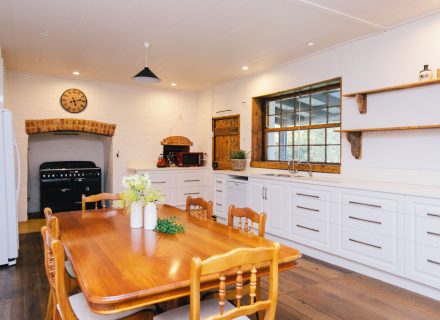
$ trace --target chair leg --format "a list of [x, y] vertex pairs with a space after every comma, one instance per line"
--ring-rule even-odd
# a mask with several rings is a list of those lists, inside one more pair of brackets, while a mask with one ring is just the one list
[[[257, 278], [256, 289], [256, 301], [261, 301], [261, 277], [259, 277]], [[265, 313], [264, 311], [260, 311], [256, 313], [256, 318], [257, 320], [262, 319], [264, 319]]]
[[53, 310], [55, 306], [54, 307], [53, 299], [52, 290], [50, 290], [49, 293], [48, 299], [46, 312], [44, 320], [52, 320], [53, 316], [53, 314], [54, 310]]

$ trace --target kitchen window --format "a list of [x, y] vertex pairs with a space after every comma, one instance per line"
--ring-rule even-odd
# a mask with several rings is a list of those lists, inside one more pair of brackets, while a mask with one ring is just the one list
[[253, 124], [253, 133], [258, 126], [261, 131], [261, 138], [253, 137], [253, 152], [251, 165], [255, 167], [275, 168], [280, 169], [287, 168], [287, 161], [291, 158], [311, 163], [314, 171], [339, 173], [341, 160], [341, 134], [336, 131], [341, 129], [341, 95], [340, 80], [332, 81], [313, 85], [277, 94], [254, 98], [254, 115], [259, 114], [259, 117], [253, 116], [253, 122], [262, 122]]

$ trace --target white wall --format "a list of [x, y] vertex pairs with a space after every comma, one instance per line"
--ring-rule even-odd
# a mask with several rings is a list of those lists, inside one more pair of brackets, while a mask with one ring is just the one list
[[105, 188], [108, 169], [108, 160], [110, 150], [108, 141], [112, 139], [109, 137], [85, 133], [75, 133], [71, 135], [61, 135], [54, 133], [43, 133], [29, 136], [28, 149], [28, 212], [40, 212], [40, 195], [39, 168], [42, 163], [50, 161], [93, 161], [97, 166], [101, 168], [103, 173], [102, 188], [103, 191], [112, 191]]
[[[27, 159], [28, 137], [25, 131], [25, 119], [60, 118], [76, 118], [100, 121], [117, 124], [116, 131], [112, 144], [112, 156], [109, 160], [112, 167], [112, 189], [116, 192], [120, 190], [120, 182], [123, 175], [127, 173], [128, 161], [137, 160], [154, 165], [158, 156], [162, 151], [161, 140], [170, 135], [185, 135], [194, 142], [193, 150], [198, 149], [197, 132], [195, 128], [197, 105], [196, 93], [176, 90], [163, 90], [111, 83], [75, 80], [18, 73], [6, 72], [7, 91], [5, 93], [5, 107], [13, 111], [15, 130], [20, 150], [22, 163], [21, 194], [19, 202], [19, 221], [27, 220], [26, 212], [27, 176], [26, 163]], [[85, 92], [88, 98], [88, 106], [81, 114], [71, 114], [65, 111], [59, 104], [59, 98], [63, 91], [73, 87], [78, 88]], [[119, 159], [115, 156], [119, 152]]]
[[[199, 114], [206, 115], [199, 121], [206, 122], [213, 115], [205, 111], [212, 108], [205, 96], [212, 92], [224, 92], [227, 96], [246, 97], [246, 108], [241, 111], [241, 148], [251, 150], [251, 97], [289, 89], [341, 76], [343, 93], [376, 88], [418, 81], [418, 72], [422, 69], [424, 64], [429, 64], [433, 71], [440, 67], [440, 15], [435, 15], [416, 22], [303, 59], [260, 74], [221, 84], [207, 89], [199, 94]], [[344, 176], [440, 185], [440, 150], [439, 146], [440, 129], [433, 130], [366, 133], [363, 138], [362, 159], [357, 161], [351, 156], [349, 144], [343, 136], [342, 172]], [[344, 128], [376, 127], [433, 124], [440, 124], [440, 84], [415, 89], [368, 96], [368, 112], [364, 115], [359, 114], [353, 98], [343, 98], [342, 124]], [[210, 150], [210, 140], [200, 140], [204, 143], [203, 149]], [[237, 98], [236, 104], [241, 103]]]

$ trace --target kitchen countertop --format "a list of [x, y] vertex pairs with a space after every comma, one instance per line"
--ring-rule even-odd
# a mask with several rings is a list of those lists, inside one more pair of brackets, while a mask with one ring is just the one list
[[321, 174], [315, 174], [310, 179], [305, 171], [300, 173], [306, 177], [297, 178], [293, 177], [281, 177], [266, 175], [264, 174], [289, 174], [285, 171], [277, 170], [251, 170], [242, 171], [224, 170], [213, 171], [215, 174], [219, 174], [235, 176], [245, 176], [255, 178], [261, 178], [282, 181], [286, 182], [291, 181], [297, 183], [323, 186], [341, 188], [348, 188], [360, 190], [374, 191], [409, 195], [440, 198], [440, 186], [423, 185], [393, 182], [369, 180], [363, 179], [349, 179], [339, 175]]

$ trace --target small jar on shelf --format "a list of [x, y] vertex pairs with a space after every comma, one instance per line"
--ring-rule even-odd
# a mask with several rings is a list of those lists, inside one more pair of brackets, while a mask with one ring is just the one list
[[432, 70], [429, 69], [429, 65], [424, 65], [424, 69], [419, 72], [419, 81], [433, 80], [433, 74]]

